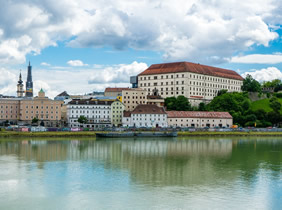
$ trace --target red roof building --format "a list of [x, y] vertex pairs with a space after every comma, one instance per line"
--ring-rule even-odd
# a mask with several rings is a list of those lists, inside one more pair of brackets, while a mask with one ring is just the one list
[[198, 111], [167, 111], [168, 122], [168, 126], [175, 127], [195, 127], [199, 128], [208, 127], [212, 128], [217, 127], [231, 127], [233, 124], [233, 117], [227, 112], [218, 112]]
[[138, 75], [138, 87], [147, 90], [151, 96], [155, 90], [162, 98], [175, 97], [182, 95], [188, 98], [192, 106], [197, 106], [201, 102], [208, 103], [217, 95], [219, 91], [224, 89], [230, 92], [240, 92], [243, 84], [243, 78], [237, 72], [230, 70], [204, 65], [188, 62], [177, 62], [173, 63], [154, 64]]
[[237, 72], [230, 70], [215, 67], [199, 64], [188, 62], [176, 62], [174, 63], [153, 64], [147, 69], [138, 75], [148, 75], [161, 74], [176, 73], [185, 72], [189, 72], [206, 75], [218, 77], [228, 78], [230, 79], [243, 80], [243, 79]]

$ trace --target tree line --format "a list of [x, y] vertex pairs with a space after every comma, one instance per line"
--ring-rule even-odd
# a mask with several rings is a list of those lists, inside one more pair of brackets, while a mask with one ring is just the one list
[[[254, 126], [259, 127], [278, 126], [282, 121], [281, 108], [281, 104], [278, 98], [282, 98], [282, 93], [274, 93], [281, 90], [282, 84], [280, 80], [274, 80], [269, 82], [265, 82], [261, 84], [249, 75], [244, 79], [242, 88], [243, 92], [234, 92], [228, 93], [227, 90], [220, 90], [217, 95], [210, 103], [206, 104], [202, 102], [198, 107], [192, 107], [187, 98], [183, 96], [173, 97], [169, 97], [165, 99], [165, 106], [168, 111], [172, 110], [181, 111], [221, 111], [228, 112], [232, 115], [233, 119], [233, 123], [242, 126]], [[267, 112], [262, 108], [254, 111], [251, 107], [252, 102], [249, 97], [249, 92], [255, 92], [262, 93], [264, 87], [271, 88], [275, 92], [268, 95], [269, 99], [269, 105], [272, 110]]]

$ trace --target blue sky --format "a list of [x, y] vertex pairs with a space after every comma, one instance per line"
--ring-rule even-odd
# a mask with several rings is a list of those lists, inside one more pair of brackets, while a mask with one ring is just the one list
[[103, 91], [105, 87], [114, 86], [119, 87], [123, 86], [128, 87], [129, 76], [138, 74], [154, 63], [185, 61], [199, 63], [234, 70], [244, 76], [248, 73], [261, 82], [265, 80], [282, 79], [282, 39], [282, 18], [281, 14], [282, 2], [278, 0], [248, 0], [240, 1], [232, 0], [228, 1], [220, 0], [158, 0], [152, 1], [98, 0], [94, 2], [90, 0], [41, 0], [24, 0], [20, 1], [13, 0], [1, 2], [0, 14], [0, 94], [15, 95], [19, 70], [22, 69], [23, 78], [26, 79], [26, 67], [30, 59], [33, 69], [34, 91], [37, 92], [41, 87], [45, 90], [48, 96], [52, 97], [65, 90], [72, 94], [82, 94], [94, 91]]

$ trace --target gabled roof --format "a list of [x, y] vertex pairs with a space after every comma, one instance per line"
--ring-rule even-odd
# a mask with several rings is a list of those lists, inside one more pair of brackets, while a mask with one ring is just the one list
[[166, 111], [167, 115], [168, 113], [168, 118], [213, 118], [228, 119], [232, 119], [232, 116], [227, 112], [217, 112], [199, 111]]
[[122, 92], [122, 90], [126, 90], [130, 89], [127, 87], [113, 88], [112, 88], [109, 87], [105, 89], [105, 92]]
[[65, 91], [64, 91], [58, 95], [57, 94], [57, 98], [59, 96], [69, 96], [69, 94]]
[[156, 105], [140, 104], [130, 113], [133, 114], [166, 114], [166, 112], [165, 112], [163, 107], [159, 107]]
[[123, 117], [130, 117], [131, 116], [131, 112], [129, 111], [124, 111], [123, 113]]
[[172, 73], [189, 72], [206, 75], [220, 77], [228, 78], [230, 79], [243, 80], [243, 79], [237, 72], [230, 70], [204, 65], [188, 62], [176, 62], [174, 63], [153, 64], [147, 69], [138, 75], [144, 75], [163, 74]]

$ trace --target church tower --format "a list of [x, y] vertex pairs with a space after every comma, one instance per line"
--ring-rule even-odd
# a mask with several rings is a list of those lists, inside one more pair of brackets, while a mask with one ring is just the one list
[[17, 97], [23, 97], [24, 95], [23, 84], [21, 72], [20, 71], [19, 80], [17, 86]]
[[33, 97], [33, 89], [32, 74], [32, 65], [31, 67], [30, 63], [29, 61], [28, 71], [26, 85], [26, 93], [25, 97]]

